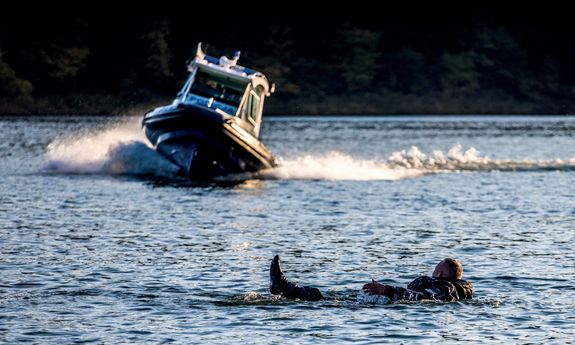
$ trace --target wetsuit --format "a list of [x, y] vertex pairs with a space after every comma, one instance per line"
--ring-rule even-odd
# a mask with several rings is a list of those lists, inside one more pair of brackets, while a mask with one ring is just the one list
[[454, 301], [464, 299], [470, 299], [473, 295], [473, 284], [464, 280], [445, 280], [445, 279], [422, 276], [411, 282], [406, 288], [389, 286], [385, 289], [391, 289], [392, 293], [385, 293], [392, 301], [405, 300], [411, 301], [426, 300]]

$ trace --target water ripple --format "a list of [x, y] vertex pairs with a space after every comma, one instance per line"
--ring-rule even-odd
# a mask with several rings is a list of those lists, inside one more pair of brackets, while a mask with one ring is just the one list
[[[403, 162], [437, 171], [406, 179], [325, 178], [250, 180], [239, 182], [196, 184], [173, 177], [43, 172], [45, 153], [50, 143], [73, 143], [74, 139], [99, 138], [108, 133], [95, 160], [104, 157], [115, 134], [125, 133], [126, 122], [107, 118], [58, 118], [0, 119], [0, 127], [13, 145], [0, 145], [0, 217], [0, 341], [7, 343], [275, 343], [404, 343], [455, 342], [568, 343], [574, 338], [575, 258], [573, 251], [575, 216], [573, 172], [565, 163], [573, 158], [573, 119], [477, 119], [418, 121], [410, 119], [298, 119], [269, 121], [262, 132], [273, 151], [285, 160], [297, 161], [298, 157], [330, 157], [328, 152], [338, 152], [331, 161], [312, 160], [313, 169], [337, 170], [349, 163], [353, 168], [372, 169], [371, 163], [391, 164], [393, 156]], [[387, 305], [364, 305], [356, 302], [359, 287], [373, 278], [385, 283], [404, 286], [419, 275], [430, 274], [436, 262], [446, 256], [458, 257], [464, 264], [464, 276], [476, 285], [475, 299], [456, 303], [402, 303]], [[269, 264], [273, 254], [280, 254], [288, 279], [320, 288], [328, 299], [317, 303], [285, 300], [268, 294]], [[437, 149], [445, 156], [460, 143], [462, 149], [442, 166], [430, 165]], [[146, 155], [133, 142], [115, 149]], [[128, 120], [128, 137], [137, 141], [141, 134], [130, 127], [138, 121]], [[490, 158], [481, 169], [467, 169], [476, 163], [463, 160]], [[456, 161], [455, 168], [445, 173], [439, 171]]]

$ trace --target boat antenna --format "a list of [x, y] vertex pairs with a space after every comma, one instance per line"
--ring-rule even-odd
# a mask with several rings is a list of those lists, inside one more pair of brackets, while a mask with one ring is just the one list
[[202, 49], [202, 44], [200, 41], [197, 46], [196, 53], [196, 60], [203, 60], [206, 54], [205, 53]]

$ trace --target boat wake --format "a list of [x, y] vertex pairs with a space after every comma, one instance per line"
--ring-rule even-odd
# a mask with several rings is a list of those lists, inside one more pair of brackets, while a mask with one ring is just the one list
[[[280, 159], [280, 165], [276, 168], [253, 173], [226, 177], [218, 180], [229, 181], [251, 179], [292, 179], [315, 180], [398, 180], [432, 174], [471, 171], [520, 171], [575, 170], [575, 159], [525, 160], [511, 160], [493, 159], [482, 155], [474, 147], [464, 150], [461, 145], [456, 145], [446, 152], [436, 151], [426, 154], [416, 147], [392, 153], [389, 157], [381, 159], [360, 159], [338, 152], [332, 152], [316, 155], [305, 155], [287, 159]], [[178, 167], [162, 156], [149, 146], [140, 128], [139, 119], [132, 119], [127, 122], [111, 125], [99, 131], [84, 132], [58, 138], [49, 145], [45, 156], [44, 171], [54, 173], [83, 174], [143, 175], [170, 178], [177, 178]]]
[[316, 156], [308, 155], [282, 161], [277, 168], [259, 172], [256, 176], [263, 179], [309, 179], [332, 180], [394, 180], [410, 178], [431, 174], [470, 171], [540, 171], [575, 170], [575, 158], [565, 160], [561, 159], [541, 160], [513, 160], [493, 159], [481, 155], [474, 147], [464, 150], [458, 143], [446, 153], [437, 150], [427, 155], [414, 146], [409, 149], [395, 152], [386, 159], [380, 160], [362, 160], [337, 152]]
[[257, 178], [268, 179], [301, 179], [324, 180], [393, 180], [421, 176], [424, 172], [418, 169], [414, 169], [407, 167], [395, 166], [390, 166], [384, 162], [379, 162], [376, 160], [368, 160], [356, 159], [351, 156], [336, 152], [331, 152], [321, 155], [307, 155], [293, 159], [280, 160], [279, 166], [273, 169], [261, 171], [255, 174]]

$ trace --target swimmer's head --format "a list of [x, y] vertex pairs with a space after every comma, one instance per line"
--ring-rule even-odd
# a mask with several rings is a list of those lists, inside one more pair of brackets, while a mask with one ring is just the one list
[[461, 263], [456, 259], [449, 258], [445, 258], [440, 262], [438, 263], [433, 272], [432, 277], [439, 278], [451, 280], [460, 279], [462, 278], [463, 270]]

